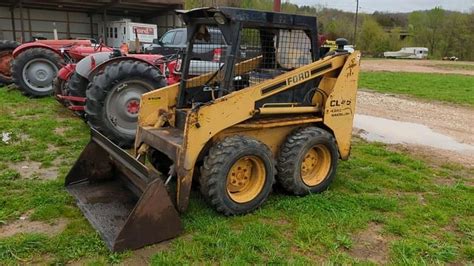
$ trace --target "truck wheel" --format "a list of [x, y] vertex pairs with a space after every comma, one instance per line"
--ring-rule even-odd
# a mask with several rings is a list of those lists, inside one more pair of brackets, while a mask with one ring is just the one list
[[13, 58], [12, 54], [14, 49], [19, 46], [19, 43], [14, 41], [4, 40], [0, 40], [0, 83], [7, 84], [13, 83], [12, 82], [11, 71], [11, 62]]
[[51, 95], [54, 89], [52, 83], [57, 74], [58, 71], [64, 63], [63, 59], [56, 53], [48, 49], [42, 48], [32, 48], [26, 50], [18, 55], [13, 61], [12, 66], [12, 76], [15, 83], [22, 91], [25, 95], [37, 97]]
[[275, 169], [272, 154], [269, 148], [264, 144], [254, 139], [243, 136], [230, 136], [215, 144], [210, 148], [209, 153], [205, 158], [200, 179], [201, 192], [214, 208], [225, 215], [238, 215], [247, 213], [253, 211], [264, 203], [271, 191], [274, 181]]
[[86, 92], [87, 98], [85, 110], [88, 123], [106, 136], [120, 146], [126, 148], [132, 146], [135, 136], [141, 95], [152, 90], [166, 86], [166, 82], [158, 69], [151, 65], [146, 63], [133, 60], [126, 60], [107, 66], [102, 73], [96, 75], [91, 82]]
[[308, 127], [297, 130], [288, 136], [285, 142], [281, 147], [277, 167], [278, 171], [277, 180], [286, 191], [295, 195], [305, 195], [311, 193], [318, 193], [324, 191], [330, 184], [333, 181], [336, 171], [338, 159], [338, 150], [333, 136], [328, 132], [320, 128], [314, 127]]

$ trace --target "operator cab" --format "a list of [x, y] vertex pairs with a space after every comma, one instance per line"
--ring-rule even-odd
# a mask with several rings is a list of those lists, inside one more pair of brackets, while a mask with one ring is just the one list
[[[178, 108], [191, 108], [211, 101], [233, 92], [252, 86], [256, 86], [262, 82], [320, 59], [317, 38], [317, 22], [316, 17], [304, 16], [230, 8], [201, 8], [187, 11], [177, 11], [181, 18], [187, 26], [187, 48], [183, 59]], [[277, 94], [261, 101], [257, 105], [276, 103], [303, 102], [310, 104], [310, 100], [319, 80], [311, 80], [294, 89]], [[211, 44], [211, 32], [219, 31], [223, 34], [221, 49], [216, 51], [212, 61], [193, 61], [193, 54], [201, 53], [198, 49], [205, 49], [205, 43]], [[293, 77], [285, 82], [299, 82], [306, 77], [304, 72], [301, 76]], [[194, 72], [207, 73], [195, 78]], [[198, 46], [194, 43], [203, 44]]]

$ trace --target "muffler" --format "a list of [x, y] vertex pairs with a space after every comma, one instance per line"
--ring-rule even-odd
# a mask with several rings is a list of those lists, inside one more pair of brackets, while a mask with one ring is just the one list
[[179, 235], [183, 230], [179, 215], [174, 206], [166, 188], [159, 174], [154, 169], [148, 168], [94, 129], [91, 129], [91, 139], [66, 177], [65, 184], [67, 191], [75, 197], [78, 206], [92, 225], [100, 234], [111, 251], [121, 251], [129, 249], [137, 249], [144, 246], [173, 238]]

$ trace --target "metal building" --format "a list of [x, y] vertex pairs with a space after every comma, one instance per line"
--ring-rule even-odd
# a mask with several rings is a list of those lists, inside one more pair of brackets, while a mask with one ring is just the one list
[[149, 0], [145, 1], [113, 0], [78, 1], [70, 0], [57, 1], [27, 0], [0, 0], [0, 39], [23, 41], [29, 41], [36, 37], [54, 39], [53, 30], [57, 30], [58, 38], [99, 38], [100, 27], [110, 21], [120, 20], [124, 18], [137, 22], [157, 24], [159, 35], [172, 28], [178, 27], [182, 24], [174, 13], [174, 9], [182, 9], [184, 5], [184, 0]]

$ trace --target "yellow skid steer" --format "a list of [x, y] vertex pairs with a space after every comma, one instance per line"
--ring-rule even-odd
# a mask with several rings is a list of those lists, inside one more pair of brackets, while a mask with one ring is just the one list
[[[338, 49], [319, 59], [317, 22], [315, 17], [232, 8], [200, 8], [186, 11], [177, 11], [187, 27], [187, 47], [173, 71], [181, 73], [181, 82], [142, 95], [140, 107], [134, 155], [124, 151], [92, 128], [91, 139], [66, 178], [66, 188], [76, 199], [78, 205], [92, 225], [97, 229], [111, 250], [118, 251], [137, 248], [176, 237], [183, 229], [178, 215], [187, 209], [192, 184], [197, 184], [204, 197], [215, 210], [225, 215], [241, 215], [257, 209], [266, 201], [276, 181], [291, 194], [302, 195], [321, 192], [329, 186], [335, 175], [338, 159], [347, 160], [350, 152], [352, 128], [361, 55], [358, 51], [351, 53], [344, 50], [345, 39], [337, 39]], [[209, 60], [194, 61], [196, 53], [202, 54], [209, 53]], [[193, 72], [206, 73], [197, 77]]]

